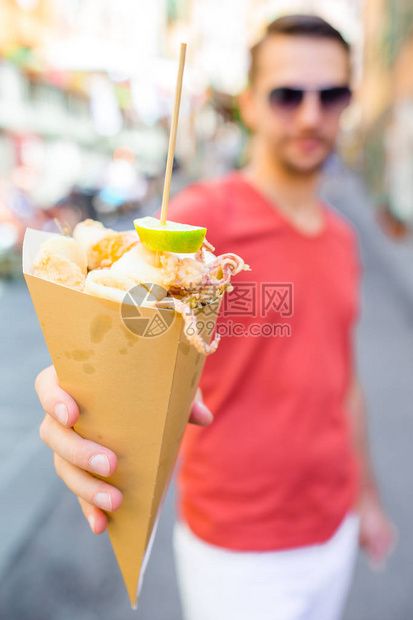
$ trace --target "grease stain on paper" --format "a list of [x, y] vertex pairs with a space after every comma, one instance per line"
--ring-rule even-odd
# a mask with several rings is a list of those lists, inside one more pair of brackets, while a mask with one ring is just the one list
[[85, 361], [89, 360], [89, 359], [94, 352], [90, 350], [89, 351], [81, 350], [74, 350], [72, 354], [74, 360], [77, 361]]
[[90, 335], [92, 343], [98, 343], [102, 342], [105, 336], [112, 326], [112, 319], [109, 315], [105, 314], [100, 314], [95, 317], [91, 324], [90, 329]]
[[94, 356], [94, 351], [92, 350], [87, 350], [89, 351], [77, 349], [76, 350], [70, 351], [65, 351], [65, 356], [69, 359], [73, 359], [74, 361], [83, 362], [89, 360], [89, 359], [93, 354]]
[[181, 342], [180, 345], [180, 349], [183, 355], [187, 355], [189, 353], [190, 349], [190, 345], [184, 342]]
[[125, 337], [127, 341], [127, 346], [131, 347], [135, 345], [139, 338], [138, 334], [134, 334], [127, 329], [126, 327], [122, 326], [122, 330]]

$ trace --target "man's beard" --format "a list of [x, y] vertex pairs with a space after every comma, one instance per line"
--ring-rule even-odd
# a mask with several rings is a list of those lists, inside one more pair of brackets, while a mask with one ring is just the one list
[[308, 166], [300, 166], [288, 160], [287, 158], [279, 160], [282, 165], [287, 172], [299, 176], [310, 176], [321, 173], [323, 169], [325, 162], [328, 158], [328, 154], [323, 160], [312, 165]]
[[[298, 136], [299, 139], [314, 139], [324, 146], [324, 155], [312, 164], [307, 164], [304, 162], [301, 166], [300, 161], [294, 161], [293, 157], [289, 156], [288, 151], [284, 154], [284, 149], [279, 145], [275, 149], [275, 153], [279, 162], [288, 173], [301, 176], [310, 176], [321, 172], [326, 161], [334, 149], [335, 143], [320, 136], [316, 135], [305, 135], [301, 136]], [[288, 143], [289, 139], [286, 142]]]

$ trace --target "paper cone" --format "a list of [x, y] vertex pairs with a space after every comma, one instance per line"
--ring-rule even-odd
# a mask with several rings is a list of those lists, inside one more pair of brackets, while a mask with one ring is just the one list
[[[188, 341], [183, 331], [183, 319], [176, 314], [171, 325], [162, 335], [153, 338], [136, 336], [123, 325], [119, 303], [101, 299], [31, 275], [33, 258], [37, 255], [41, 243], [53, 235], [27, 229], [23, 248], [23, 271], [60, 384], [79, 403], [80, 417], [75, 429], [80, 435], [108, 447], [117, 454], [119, 461], [118, 471], [109, 478], [103, 478], [123, 492], [123, 502], [118, 511], [109, 514], [108, 532], [133, 607], [135, 608], [159, 510], [171, 475], [205, 359]], [[200, 311], [199, 316], [210, 322], [216, 319], [219, 302]], [[158, 310], [150, 308], [140, 308], [143, 317], [152, 318]]]

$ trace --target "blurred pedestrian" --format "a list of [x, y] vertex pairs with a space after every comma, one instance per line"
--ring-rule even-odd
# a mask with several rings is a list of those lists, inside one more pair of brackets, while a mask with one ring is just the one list
[[[244, 170], [187, 188], [170, 206], [169, 219], [207, 227], [218, 253], [230, 250], [242, 255], [253, 271], [241, 273], [217, 326], [225, 335], [217, 352], [207, 360], [201, 383], [204, 405], [199, 398], [192, 407], [192, 423], [184, 438], [178, 482], [179, 517], [174, 537], [179, 581], [185, 620], [335, 620], [342, 616], [359, 540], [373, 564], [383, 563], [394, 542], [393, 528], [382, 507], [369, 455], [365, 406], [355, 366], [353, 334], [358, 311], [360, 268], [355, 234], [348, 223], [319, 200], [318, 189], [322, 167], [334, 147], [341, 113], [350, 101], [350, 49], [338, 31], [317, 16], [286, 16], [270, 24], [262, 40], [252, 48], [249, 86], [240, 98], [241, 115], [252, 133], [251, 160]], [[109, 450], [78, 437], [71, 428], [78, 416], [77, 405], [58, 385], [53, 367], [40, 374], [35, 385], [46, 413], [40, 436], [54, 450], [56, 471], [77, 496], [94, 532], [103, 532], [108, 519], [100, 507], [115, 511], [121, 503], [121, 492], [85, 473], [94, 470], [109, 476], [117, 467], [116, 456]]]

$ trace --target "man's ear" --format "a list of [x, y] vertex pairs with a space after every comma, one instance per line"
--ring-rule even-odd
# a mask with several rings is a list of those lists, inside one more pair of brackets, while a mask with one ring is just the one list
[[245, 125], [249, 130], [254, 131], [256, 126], [256, 103], [251, 88], [247, 86], [237, 97], [237, 103], [240, 113], [242, 119]]

